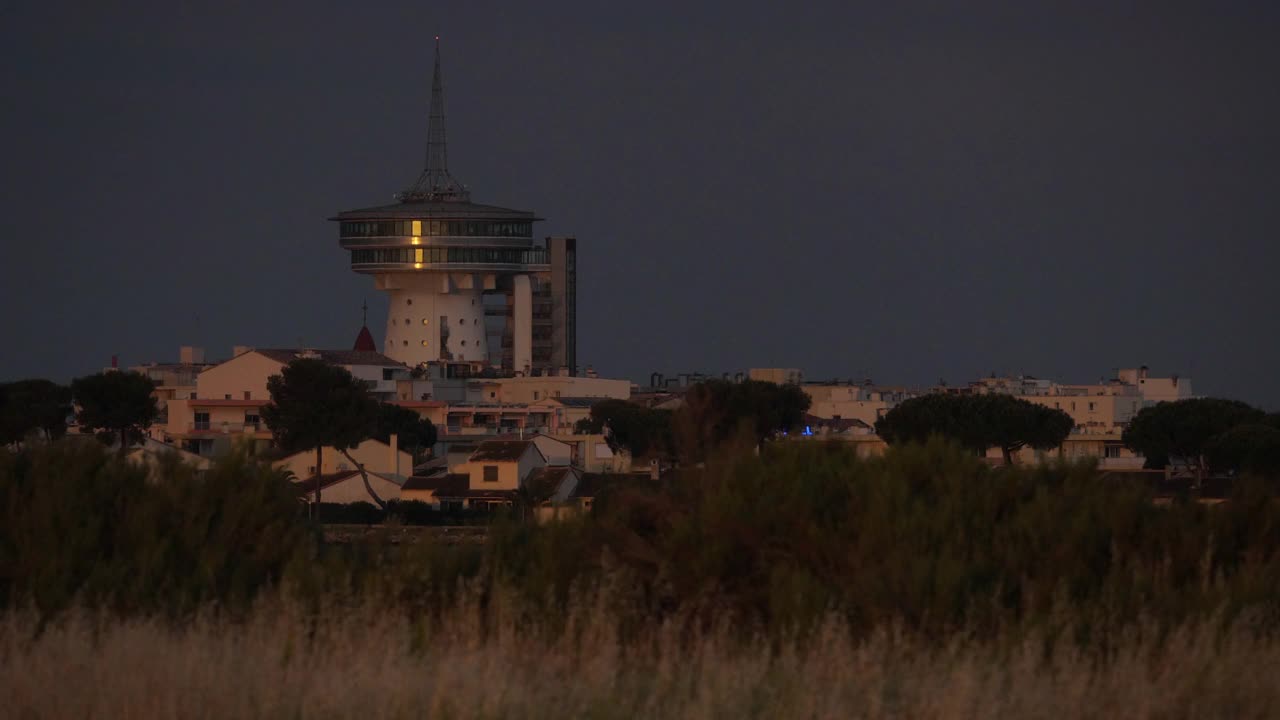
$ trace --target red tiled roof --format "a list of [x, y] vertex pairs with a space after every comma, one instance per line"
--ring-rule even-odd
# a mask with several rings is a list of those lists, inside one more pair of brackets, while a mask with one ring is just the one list
[[438, 495], [446, 495], [453, 496], [469, 489], [469, 476], [465, 474], [446, 474], [446, 475], [429, 477], [415, 476], [408, 478], [401, 490], [410, 490], [433, 491]]
[[470, 459], [474, 461], [491, 461], [495, 462], [510, 461], [518, 461], [533, 444], [531, 440], [488, 440], [481, 443]]
[[526, 485], [536, 499], [543, 499], [551, 497], [558, 489], [566, 476], [572, 469], [568, 466], [547, 466], [534, 471], [526, 481]]
[[281, 363], [287, 364], [300, 357], [312, 356], [334, 365], [356, 365], [391, 367], [404, 367], [404, 365], [386, 356], [376, 352], [351, 350], [335, 350], [313, 349], [257, 348], [253, 351]]
[[418, 490], [433, 491], [437, 499], [489, 499], [512, 500], [517, 496], [517, 492], [513, 490], [470, 489], [470, 476], [463, 474], [449, 474], [441, 477], [410, 477], [401, 489], [406, 490]]
[[378, 352], [372, 336], [367, 326], [362, 326], [354, 343], [353, 350], [363, 352]]
[[804, 420], [804, 424], [816, 427], [826, 427], [838, 432], [842, 432], [852, 429], [869, 429], [872, 427], [865, 422], [856, 418], [824, 418], [805, 413]]
[[[320, 488], [322, 493], [324, 489], [346, 480], [354, 476], [359, 474], [358, 471], [342, 471], [342, 472], [326, 474], [321, 476]], [[295, 481], [294, 485], [301, 493], [306, 494], [314, 493], [316, 486], [316, 477], [314, 475], [301, 480]]]

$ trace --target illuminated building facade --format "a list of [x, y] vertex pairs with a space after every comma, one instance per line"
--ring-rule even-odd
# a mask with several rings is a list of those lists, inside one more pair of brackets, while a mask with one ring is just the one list
[[341, 212], [333, 219], [339, 223], [340, 245], [350, 252], [352, 270], [374, 276], [375, 287], [387, 293], [390, 301], [383, 354], [411, 366], [440, 361], [478, 363], [524, 374], [576, 372], [576, 239], [567, 238], [534, 239], [533, 226], [540, 219], [532, 212], [472, 203], [469, 190], [451, 176], [448, 170], [439, 44], [437, 39], [428, 130], [428, 148], [424, 172], [410, 188], [397, 195], [397, 204]]

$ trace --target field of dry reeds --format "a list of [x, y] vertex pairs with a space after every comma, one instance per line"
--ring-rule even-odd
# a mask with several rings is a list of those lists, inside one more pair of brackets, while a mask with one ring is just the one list
[[587, 605], [560, 633], [539, 634], [519, 625], [512, 616], [495, 622], [473, 607], [462, 606], [429, 626], [403, 614], [365, 605], [315, 616], [289, 604], [265, 603], [236, 623], [202, 616], [179, 626], [154, 618], [106, 619], [84, 611], [72, 612], [33, 637], [30, 618], [12, 614], [0, 622], [0, 714], [17, 718], [572, 718], [888, 718], [1268, 718], [1280, 707], [1280, 686], [1275, 681], [1280, 645], [1239, 624], [1224, 631], [1207, 622], [1182, 627], [1161, 638], [1152, 628], [1133, 627], [1106, 656], [1034, 633], [1018, 639], [957, 636], [937, 644], [884, 627], [855, 642], [835, 619], [801, 643], [745, 639], [725, 627], [690, 636], [670, 624], [629, 642], [619, 639], [605, 613]]

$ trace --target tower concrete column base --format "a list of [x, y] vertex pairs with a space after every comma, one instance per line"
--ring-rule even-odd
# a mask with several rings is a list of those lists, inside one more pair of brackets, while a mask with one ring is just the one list
[[532, 367], [532, 297], [531, 282], [528, 275], [518, 275], [513, 278], [513, 368], [516, 372], [529, 375]]
[[488, 354], [483, 297], [483, 283], [470, 275], [437, 273], [403, 273], [377, 276], [377, 287], [388, 292], [389, 302], [384, 355], [411, 366], [430, 361], [447, 360], [474, 362], [488, 362]]

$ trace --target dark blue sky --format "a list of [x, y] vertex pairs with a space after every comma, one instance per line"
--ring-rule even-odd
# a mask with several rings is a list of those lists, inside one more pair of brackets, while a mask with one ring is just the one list
[[547, 219], [540, 234], [576, 234], [580, 250], [580, 360], [613, 377], [779, 365], [802, 367], [812, 377], [865, 377], [896, 383], [960, 382], [995, 370], [1087, 382], [1135, 363], [1193, 378], [1197, 390], [1280, 408], [1277, 265], [1280, 222], [1280, 7], [1272, 3], [943, 3], [718, 4], [519, 3], [316, 3], [278, 3], [6, 3], [0, 11], [3, 162], [0, 380], [39, 375], [63, 379], [98, 369], [116, 352], [125, 363], [175, 358], [179, 344], [196, 344], [224, 357], [232, 345], [349, 347], [368, 297], [374, 337], [381, 337], [385, 303], [368, 278], [351, 273], [328, 218], [341, 209], [381, 204], [415, 178], [422, 164], [433, 35], [443, 36], [451, 168], [481, 202], [534, 210]]

